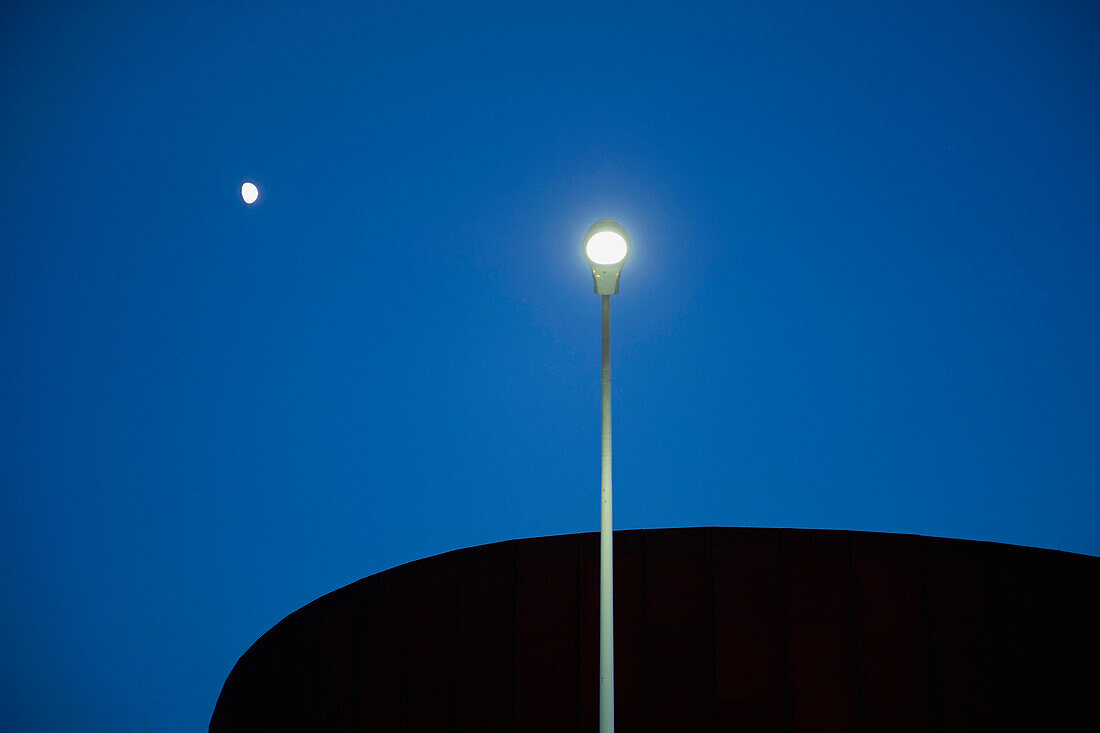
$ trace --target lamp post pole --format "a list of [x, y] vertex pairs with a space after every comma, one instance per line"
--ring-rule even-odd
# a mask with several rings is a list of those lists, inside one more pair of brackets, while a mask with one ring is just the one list
[[611, 400], [610, 354], [610, 295], [604, 294], [602, 298], [601, 368], [601, 515], [600, 550], [600, 733], [614, 733], [614, 653], [613, 630], [613, 569]]
[[581, 245], [592, 271], [595, 292], [602, 298], [601, 349], [601, 514], [600, 539], [600, 733], [614, 733], [613, 550], [610, 343], [610, 297], [618, 292], [621, 269], [630, 252], [630, 239], [624, 228], [615, 221], [605, 219], [597, 222], [587, 232]]

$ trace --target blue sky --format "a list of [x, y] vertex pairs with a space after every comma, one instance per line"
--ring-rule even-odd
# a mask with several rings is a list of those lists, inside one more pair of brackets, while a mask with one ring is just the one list
[[[427, 555], [491, 541], [599, 528], [599, 303], [580, 251], [580, 237], [597, 218], [618, 219], [635, 244], [612, 307], [617, 528], [707, 525], [841, 528], [973, 538], [1100, 555], [1100, 349], [1100, 53], [1100, 8], [1089, 2], [775, 2], [710, 4], [346, 3], [10, 3], [0, 17], [0, 466], [0, 591], [0, 728], [27, 731], [202, 730], [232, 664], [257, 637], [294, 609], [357, 578]], [[245, 179], [260, 185], [260, 202], [246, 207], [238, 192]]]

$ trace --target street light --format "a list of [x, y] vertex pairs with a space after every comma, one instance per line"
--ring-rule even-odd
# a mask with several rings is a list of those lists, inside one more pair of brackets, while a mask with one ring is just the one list
[[630, 239], [624, 228], [613, 220], [603, 219], [593, 225], [585, 235], [582, 247], [593, 273], [595, 292], [602, 296], [601, 369], [601, 503], [600, 564], [600, 733], [614, 733], [614, 676], [612, 508], [610, 350], [610, 296], [618, 293], [621, 269], [630, 252]]
[[620, 271], [630, 252], [630, 241], [629, 236], [623, 227], [613, 220], [605, 219], [597, 222], [588, 230], [583, 241], [583, 248], [585, 256], [592, 268], [595, 292], [606, 297], [618, 293]]

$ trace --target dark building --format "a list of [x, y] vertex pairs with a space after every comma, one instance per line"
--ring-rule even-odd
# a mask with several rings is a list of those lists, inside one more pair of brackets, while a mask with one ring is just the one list
[[[1096, 729], [1100, 649], [1100, 558], [992, 543], [877, 533], [780, 529], [698, 528], [615, 532], [616, 726], [623, 733], [634, 731], [976, 731]], [[373, 575], [321, 597], [278, 623], [242, 655], [224, 685], [210, 724], [212, 733], [243, 731], [596, 731], [598, 726], [598, 535], [594, 533], [519, 540], [453, 551]]]

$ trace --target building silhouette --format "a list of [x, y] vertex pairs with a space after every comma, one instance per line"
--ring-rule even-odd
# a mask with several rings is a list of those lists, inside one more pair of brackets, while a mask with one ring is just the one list
[[[1096, 728], [1100, 653], [1100, 558], [1003, 544], [893, 534], [795, 529], [691, 528], [615, 532], [616, 727], [620, 733], [635, 731], [895, 731], [1074, 730]], [[596, 731], [598, 723], [598, 533], [517, 540], [449, 552], [387, 570], [327, 594], [283, 619], [242, 655], [226, 681], [210, 722], [211, 733], [250, 731]]]

